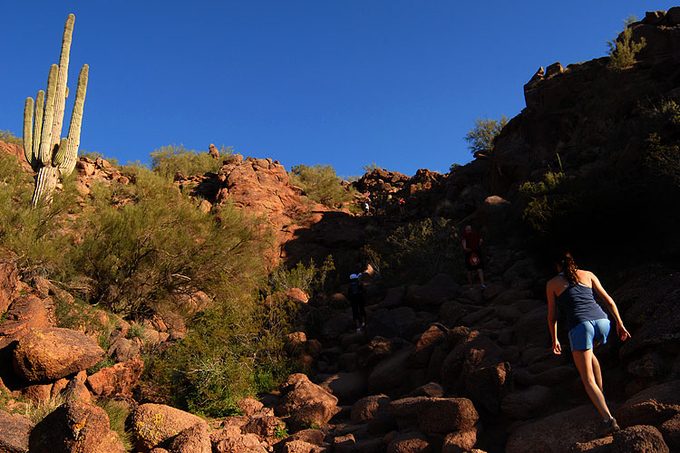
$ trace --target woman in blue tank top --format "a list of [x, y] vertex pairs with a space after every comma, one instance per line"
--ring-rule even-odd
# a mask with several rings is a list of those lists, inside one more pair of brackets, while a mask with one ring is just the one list
[[619, 429], [607, 406], [603, 393], [602, 380], [600, 365], [592, 350], [594, 346], [606, 343], [610, 325], [607, 315], [595, 300], [594, 293], [600, 297], [615, 320], [617, 333], [622, 342], [631, 337], [624, 326], [616, 305], [613, 300], [604, 289], [596, 276], [591, 272], [578, 269], [571, 254], [567, 252], [559, 255], [556, 265], [559, 274], [547, 282], [546, 291], [548, 306], [548, 323], [552, 341], [552, 349], [555, 354], [561, 354], [561, 346], [557, 336], [557, 314], [558, 310], [567, 325], [572, 356], [588, 396], [603, 419], [603, 434]]

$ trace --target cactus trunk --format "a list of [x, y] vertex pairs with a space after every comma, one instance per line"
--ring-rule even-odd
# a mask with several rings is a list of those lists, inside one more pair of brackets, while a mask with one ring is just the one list
[[33, 168], [34, 165], [32, 156], [33, 144], [33, 124], [34, 104], [32, 98], [28, 97], [25, 103], [23, 133], [23, 140], [24, 154], [26, 159]]
[[63, 35], [56, 89], [56, 93], [54, 103], [54, 119], [51, 132], [51, 149], [60, 142], [67, 94], [67, 87], [68, 71], [70, 56], [70, 50], [75, 19], [75, 14], [69, 14], [65, 26]]
[[61, 178], [68, 175], [73, 171], [77, 158], [89, 70], [88, 65], [84, 65], [79, 75], [74, 106], [67, 139], [61, 137], [64, 121], [65, 103], [69, 92], [67, 84], [71, 45], [75, 19], [74, 14], [69, 14], [64, 28], [59, 65], [53, 64], [50, 69], [46, 93], [40, 90], [36, 98], [34, 111], [33, 98], [27, 98], [24, 113], [24, 149], [26, 159], [37, 174], [32, 203], [34, 207], [51, 201], [53, 193]]

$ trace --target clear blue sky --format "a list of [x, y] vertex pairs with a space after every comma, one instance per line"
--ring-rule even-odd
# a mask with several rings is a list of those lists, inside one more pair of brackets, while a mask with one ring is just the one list
[[226, 1], [130, 0], [19, 1], [0, 0], [0, 46], [4, 63], [0, 72], [0, 127], [21, 135], [24, 98], [44, 89], [50, 63], [57, 62], [64, 21], [69, 11], [77, 14], [69, 75], [72, 90], [81, 64], [90, 63], [90, 82], [86, 101], [81, 148], [125, 161], [148, 161], [148, 152], [167, 144], [182, 144], [193, 149], [207, 149], [208, 144], [231, 145], [241, 154], [278, 159], [288, 168], [296, 164], [332, 164], [340, 175], [358, 175], [370, 163], [411, 174], [421, 167], [445, 172], [452, 162], [465, 163], [471, 159], [463, 137], [478, 117], [516, 116], [524, 106], [522, 87], [539, 66], [561, 61], [564, 65], [605, 55], [607, 42], [622, 29], [623, 19], [633, 14], [641, 18], [646, 10], [667, 9], [674, 3], [654, 0], [491, 1], [393, 0], [257, 0]]

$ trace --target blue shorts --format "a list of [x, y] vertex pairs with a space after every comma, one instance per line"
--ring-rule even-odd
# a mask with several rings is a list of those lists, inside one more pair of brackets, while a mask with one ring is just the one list
[[588, 350], [593, 348], [593, 342], [596, 341], [601, 344], [605, 344], [610, 330], [610, 323], [608, 319], [597, 319], [599, 320], [585, 321], [578, 324], [569, 331], [568, 333], [571, 349], [573, 351], [581, 351]]

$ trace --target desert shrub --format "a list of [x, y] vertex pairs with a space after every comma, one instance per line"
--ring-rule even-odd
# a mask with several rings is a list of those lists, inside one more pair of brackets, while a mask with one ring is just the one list
[[306, 266], [303, 262], [298, 262], [294, 267], [288, 268], [283, 265], [274, 270], [270, 275], [269, 280], [269, 287], [271, 293], [282, 291], [286, 291], [292, 288], [298, 288], [310, 295], [323, 289], [325, 285], [328, 274], [333, 271], [335, 267], [332, 256], [329, 255], [324, 261], [321, 266], [318, 267], [312, 258]]
[[394, 230], [384, 241], [364, 248], [363, 252], [367, 257], [372, 266], [385, 278], [396, 283], [405, 281], [406, 277], [410, 281], [423, 282], [440, 273], [448, 273], [457, 276], [462, 270], [462, 254], [453, 223], [449, 220], [442, 218], [427, 218], [427, 219], [411, 222]]
[[126, 429], [126, 421], [130, 414], [130, 407], [128, 402], [108, 399], [97, 401], [97, 405], [103, 409], [108, 414], [111, 429], [117, 433], [124, 447], [125, 451], [132, 451], [132, 434], [130, 430]]
[[[237, 402], [243, 397], [252, 395], [273, 385], [288, 371], [287, 359], [283, 350], [283, 338], [271, 329], [264, 319], [267, 315], [264, 304], [257, 304], [254, 294], [245, 294], [240, 290], [233, 290], [208, 310], [199, 316], [188, 335], [175, 346], [151, 358], [147, 365], [146, 375], [172, 403], [196, 413], [212, 416], [224, 416], [238, 412]], [[281, 322], [280, 313], [276, 320]]]
[[0, 141], [2, 141], [8, 143], [19, 145], [23, 145], [23, 139], [20, 137], [18, 137], [8, 130], [0, 130]]
[[[154, 172], [166, 178], [173, 179], [178, 172], [184, 176], [201, 175], [210, 172], [215, 173], [222, 167], [222, 158], [218, 159], [212, 158], [209, 153], [186, 149], [183, 145], [170, 145], [159, 148], [151, 153], [151, 164]], [[220, 154], [221, 157], [232, 153], [231, 148], [222, 147]]]
[[330, 207], [338, 207], [343, 203], [351, 200], [352, 196], [351, 192], [343, 187], [339, 178], [331, 165], [318, 165], [310, 166], [302, 165], [292, 166], [290, 178], [292, 183], [301, 187], [310, 199]]
[[622, 70], [630, 67], [635, 63], [637, 54], [645, 47], [646, 41], [643, 36], [638, 43], [632, 40], [632, 28], [629, 26], [638, 19], [631, 17], [626, 20], [624, 30], [620, 36], [613, 40], [608, 42], [609, 52], [609, 68], [616, 70]]
[[565, 179], [564, 173], [560, 172], [546, 172], [541, 181], [533, 182], [524, 182], [519, 189], [520, 193], [525, 197], [526, 205], [523, 211], [522, 216], [524, 220], [535, 232], [546, 233], [549, 229], [555, 218], [557, 212], [564, 209], [565, 198], [560, 196], [559, 190], [562, 183]]
[[475, 122], [475, 126], [466, 134], [465, 139], [468, 143], [468, 147], [472, 154], [490, 152], [493, 150], [495, 138], [499, 135], [502, 129], [507, 125], [508, 121], [507, 117], [503, 115], [499, 120], [491, 119], [477, 119]]
[[73, 271], [67, 258], [73, 248], [73, 241], [69, 233], [68, 213], [73, 209], [76, 195], [74, 185], [70, 179], [64, 182], [64, 192], [54, 197], [53, 203], [33, 209], [31, 207], [31, 199], [33, 188], [33, 178], [23, 170], [14, 156], [0, 154], [0, 245], [17, 255], [17, 263], [24, 277], [29, 278], [33, 275], [41, 275], [53, 278], [61, 278]]
[[75, 263], [92, 282], [93, 287], [88, 298], [90, 303], [99, 303], [116, 313], [137, 319], [163, 306], [171, 306], [177, 295], [190, 295], [200, 290], [210, 294], [219, 293], [225, 285], [258, 277], [253, 274], [261, 259], [261, 251], [266, 242], [259, 237], [241, 212], [227, 205], [221, 209], [219, 219], [200, 212], [188, 198], [183, 196], [166, 180], [143, 168], [136, 167], [127, 170], [134, 178], [136, 184], [126, 185], [100, 186], [93, 191], [95, 198], [95, 209], [84, 217], [84, 227], [88, 232], [79, 247]]

